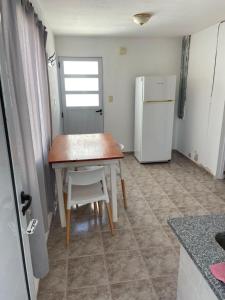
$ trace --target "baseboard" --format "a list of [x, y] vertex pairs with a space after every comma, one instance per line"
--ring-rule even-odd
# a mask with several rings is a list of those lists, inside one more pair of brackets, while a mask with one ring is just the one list
[[207, 173], [214, 177], [216, 176], [209, 170], [209, 169], [205, 167], [201, 164], [194, 160], [184, 153], [176, 149], [173, 149], [174, 152], [177, 152], [182, 155], [189, 160], [194, 164], [201, 169], [205, 170]]

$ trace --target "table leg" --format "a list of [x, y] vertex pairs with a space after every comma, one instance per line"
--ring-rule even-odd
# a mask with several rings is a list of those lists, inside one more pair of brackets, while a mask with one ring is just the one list
[[62, 169], [55, 169], [56, 181], [57, 189], [58, 203], [60, 218], [61, 223], [61, 227], [65, 227], [66, 225], [65, 211], [64, 207], [63, 192], [63, 184]]
[[117, 222], [118, 220], [117, 203], [117, 180], [116, 175], [117, 177], [116, 170], [116, 163], [112, 163], [110, 166], [111, 182], [111, 200], [112, 208], [113, 222]]

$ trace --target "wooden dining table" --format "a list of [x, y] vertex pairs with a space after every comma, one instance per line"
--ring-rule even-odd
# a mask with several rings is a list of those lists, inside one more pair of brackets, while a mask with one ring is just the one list
[[123, 159], [124, 156], [117, 142], [110, 133], [99, 133], [95, 134], [86, 134], [64, 135], [57, 135], [53, 141], [49, 154], [48, 160], [55, 172], [57, 189], [58, 204], [61, 224], [62, 228], [66, 226], [66, 222], [63, 197], [63, 175], [65, 170], [69, 167], [94, 166], [108, 166], [110, 169], [111, 191], [111, 200], [113, 220], [114, 222], [118, 222], [117, 201], [117, 168], [118, 160]]

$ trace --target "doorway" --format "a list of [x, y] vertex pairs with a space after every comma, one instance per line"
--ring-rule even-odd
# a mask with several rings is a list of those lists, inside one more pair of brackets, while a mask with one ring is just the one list
[[63, 128], [64, 134], [73, 134], [96, 133], [104, 131], [104, 122], [103, 99], [103, 81], [102, 58], [82, 58], [60, 57], [59, 60], [60, 78], [61, 96], [62, 106]]

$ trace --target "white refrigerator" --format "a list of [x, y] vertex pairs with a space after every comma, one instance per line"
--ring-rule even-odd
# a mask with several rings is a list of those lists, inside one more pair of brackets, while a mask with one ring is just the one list
[[174, 111], [176, 88], [176, 76], [173, 75], [169, 76], [144, 76], [136, 78], [135, 99], [135, 126], [134, 149], [135, 156], [139, 162], [143, 163], [148, 162], [162, 162], [171, 160], [173, 132]]

